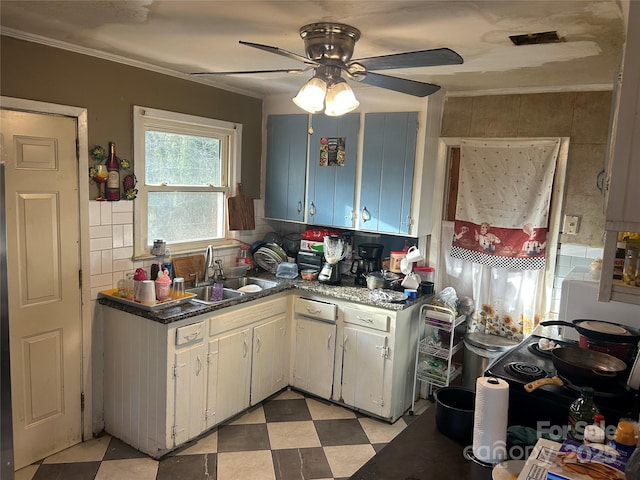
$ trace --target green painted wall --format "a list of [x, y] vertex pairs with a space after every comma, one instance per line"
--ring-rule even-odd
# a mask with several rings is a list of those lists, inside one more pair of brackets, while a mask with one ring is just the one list
[[88, 146], [99, 145], [106, 147], [110, 140], [116, 143], [118, 156], [133, 161], [132, 114], [133, 106], [137, 105], [241, 123], [243, 127], [242, 158], [242, 181], [245, 193], [255, 198], [260, 197], [260, 164], [262, 145], [262, 100], [142, 69], [85, 55], [0, 35], [0, 95], [85, 108], [88, 112]]

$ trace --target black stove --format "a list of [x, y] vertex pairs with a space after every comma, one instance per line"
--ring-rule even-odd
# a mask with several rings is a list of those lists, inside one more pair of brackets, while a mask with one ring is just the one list
[[[492, 376], [509, 382], [509, 425], [521, 425], [537, 428], [539, 422], [548, 422], [552, 425], [566, 425], [570, 404], [580, 396], [581, 385], [573, 385], [567, 379], [563, 379], [565, 386], [545, 385], [531, 392], [525, 390], [524, 385], [535, 380], [556, 375], [550, 350], [541, 350], [537, 345], [542, 337], [531, 335], [518, 345], [493, 361], [485, 372], [485, 376]], [[630, 389], [622, 381], [606, 391], [596, 391], [595, 402], [605, 417], [605, 423], [615, 426], [620, 418], [638, 418], [639, 406], [638, 392]], [[577, 342], [553, 340], [561, 346], [576, 346]]]

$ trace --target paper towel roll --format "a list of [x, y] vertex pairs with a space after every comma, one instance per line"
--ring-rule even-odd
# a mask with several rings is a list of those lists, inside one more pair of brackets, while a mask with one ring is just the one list
[[490, 377], [478, 377], [476, 384], [476, 391], [472, 451], [475, 458], [482, 462], [489, 463], [499, 463], [507, 458], [506, 444], [509, 397], [509, 387], [507, 381]]

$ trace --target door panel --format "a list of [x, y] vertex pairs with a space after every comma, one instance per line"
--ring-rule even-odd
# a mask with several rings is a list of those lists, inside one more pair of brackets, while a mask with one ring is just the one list
[[383, 395], [385, 363], [386, 359], [384, 355], [388, 340], [386, 335], [345, 327], [344, 330], [342, 395], [345, 403], [360, 409], [379, 415], [383, 415], [384, 400]]
[[[365, 121], [363, 151], [363, 161], [361, 181], [360, 218], [360, 228], [364, 229], [390, 233], [409, 233], [416, 149], [418, 122], [416, 112], [395, 112], [391, 113], [366, 113]], [[362, 211], [365, 207], [369, 212], [372, 218], [366, 222], [362, 217]]]
[[[359, 125], [359, 114], [349, 114], [339, 117], [328, 117], [323, 115], [313, 116], [313, 134], [310, 141], [309, 166], [309, 198], [308, 210], [315, 210], [315, 215], [308, 216], [308, 222], [314, 224], [348, 228], [353, 228], [353, 221], [352, 216], [355, 198], [355, 181]], [[345, 160], [343, 166], [320, 166], [320, 155], [323, 138], [345, 138]], [[312, 201], [314, 209], [309, 205]]]
[[5, 110], [0, 110], [2, 125], [2, 148], [6, 154], [6, 195], [8, 280], [13, 423], [15, 468], [20, 468], [81, 441], [81, 324], [79, 231], [78, 170], [76, 147], [76, 122], [73, 118]]

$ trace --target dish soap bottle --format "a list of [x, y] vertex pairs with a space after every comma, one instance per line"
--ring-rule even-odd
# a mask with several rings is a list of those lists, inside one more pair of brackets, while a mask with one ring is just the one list
[[586, 426], [594, 423], [595, 415], [601, 413], [594, 401], [594, 389], [589, 387], [583, 387], [581, 390], [581, 396], [570, 405], [569, 410], [569, 425], [567, 438], [571, 440], [582, 442], [584, 437], [584, 431]]

